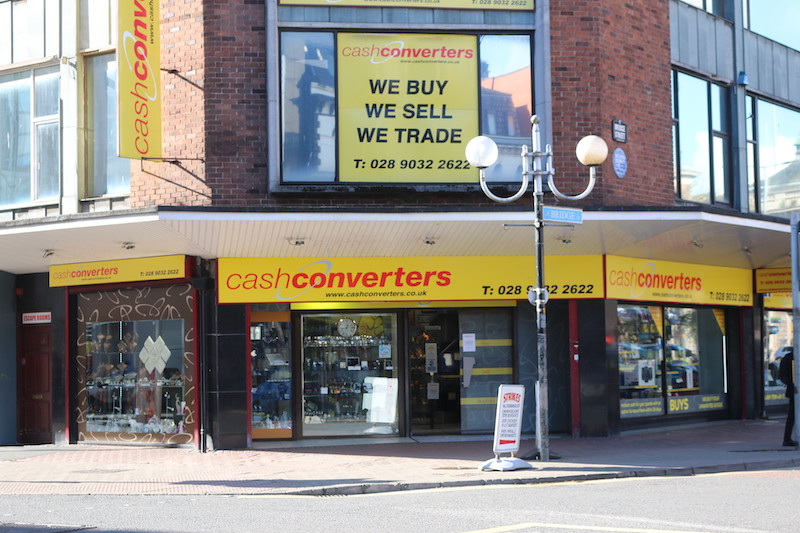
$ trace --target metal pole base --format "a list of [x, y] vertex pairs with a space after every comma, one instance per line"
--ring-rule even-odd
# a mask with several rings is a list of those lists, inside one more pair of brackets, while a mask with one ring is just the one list
[[499, 471], [508, 471], [520, 469], [531, 469], [533, 468], [531, 464], [517, 457], [508, 457], [502, 458], [496, 457], [483, 463], [478, 469], [482, 471], [488, 470]]

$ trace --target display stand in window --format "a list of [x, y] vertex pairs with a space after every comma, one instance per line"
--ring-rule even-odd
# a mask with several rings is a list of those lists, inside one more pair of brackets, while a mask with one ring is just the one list
[[393, 315], [377, 315], [360, 314], [353, 316], [328, 315], [303, 317], [304, 344], [303, 349], [303, 436], [379, 435], [398, 434], [397, 417], [398, 381], [396, 377], [396, 353]]
[[87, 336], [89, 341], [87, 377], [87, 402], [86, 431], [90, 433], [100, 432], [119, 433], [182, 433], [186, 431], [184, 418], [186, 405], [184, 394], [182, 335], [183, 320], [165, 320], [161, 321], [133, 321], [96, 323], [88, 325]]

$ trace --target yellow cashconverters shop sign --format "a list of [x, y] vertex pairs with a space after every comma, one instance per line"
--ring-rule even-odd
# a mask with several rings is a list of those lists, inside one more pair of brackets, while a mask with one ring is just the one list
[[182, 278], [186, 277], [185, 256], [181, 255], [155, 257], [58, 265], [50, 266], [49, 278], [51, 287], [57, 287], [113, 283], [131, 282], [166, 279]]
[[340, 6], [395, 7], [438, 8], [457, 9], [474, 9], [489, 10], [493, 9], [504, 10], [534, 10], [534, 0], [278, 0], [281, 5], [304, 5], [333, 7]]
[[118, 152], [120, 157], [135, 159], [159, 159], [162, 154], [161, 123], [160, 42], [160, 13], [158, 0], [119, 0], [118, 5], [117, 87], [118, 101]]
[[477, 171], [469, 166], [464, 156], [466, 143], [478, 134], [478, 58], [477, 37], [472, 35], [390, 34], [357, 34], [339, 33], [338, 38], [338, 128], [340, 181], [353, 182], [419, 183], [424, 182], [477, 182]]
[[620, 257], [606, 256], [606, 296], [611, 299], [637, 300], [716, 305], [750, 306], [753, 302], [752, 270]]
[[792, 275], [791, 268], [766, 268], [755, 270], [756, 292], [760, 294], [767, 293], [788, 292], [792, 292]]
[[[218, 260], [218, 297], [220, 303], [398, 301], [525, 300], [536, 279], [534, 258], [525, 256], [501, 257], [403, 257], [381, 258], [222, 258]], [[602, 256], [547, 257], [545, 269], [546, 280], [552, 298], [603, 298]]]

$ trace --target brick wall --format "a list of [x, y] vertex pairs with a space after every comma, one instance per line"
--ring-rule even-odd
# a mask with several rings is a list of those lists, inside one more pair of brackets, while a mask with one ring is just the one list
[[[409, 190], [392, 193], [357, 195], [311, 192], [301, 195], [270, 195], [267, 190], [267, 121], [279, 118], [267, 116], [266, 91], [265, 0], [190, 1], [162, 0], [162, 67], [172, 72], [162, 72], [164, 157], [177, 162], [134, 162], [131, 183], [131, 206], [176, 205], [267, 209], [281, 207], [311, 208], [413, 206], [437, 205], [447, 209], [470, 208], [492, 204], [476, 189], [475, 193], [422, 194]], [[672, 175], [668, 0], [629, 2], [622, 0], [551, 0], [552, 89], [556, 179], [560, 189], [572, 195], [585, 187], [587, 171], [576, 162], [573, 149], [580, 137], [591, 132], [605, 137], [611, 150], [619, 146], [625, 149], [629, 163], [627, 178], [616, 178], [610, 160], [601, 167], [599, 184], [583, 205], [674, 205]], [[628, 124], [628, 144], [611, 142], [611, 121], [617, 119]]]
[[[581, 136], [592, 133], [602, 136], [609, 145], [609, 160], [600, 168], [600, 180], [591, 196], [583, 202], [588, 205], [627, 206], [647, 205], [666, 206], [675, 204], [673, 180], [670, 83], [670, 43], [669, 8], [667, 0], [551, 0], [551, 30], [553, 121], [555, 153], [556, 183], [563, 192], [574, 194], [585, 188], [587, 171], [575, 159], [574, 148]], [[616, 178], [611, 162], [611, 154], [616, 147], [623, 148], [629, 161], [626, 178]], [[619, 143], [611, 141], [611, 126], [613, 119], [625, 122], [628, 128], [628, 143]]]
[[204, 119], [207, 107], [204, 97], [206, 89], [204, 79], [206, 70], [204, 52], [205, 38], [203, 4], [200, 0], [161, 0], [162, 130], [162, 154], [165, 160], [176, 160], [175, 164], [164, 162], [132, 162], [131, 191], [131, 207], [138, 207], [156, 205], [205, 205], [211, 202], [210, 187], [207, 182], [205, 165], [200, 161], [204, 156], [206, 141], [206, 127]]

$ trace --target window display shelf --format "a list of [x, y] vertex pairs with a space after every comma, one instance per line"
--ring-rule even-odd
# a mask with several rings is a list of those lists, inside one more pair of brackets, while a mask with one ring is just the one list
[[163, 337], [171, 338], [168, 333], [172, 321], [154, 322], [132, 322], [100, 323], [89, 326], [88, 332], [92, 340], [87, 358], [86, 393], [86, 430], [90, 432], [161, 433], [184, 433], [186, 402], [184, 396], [184, 383], [179, 352], [173, 355], [173, 351]]
[[391, 359], [380, 357], [380, 346], [387, 342], [384, 337], [357, 336], [350, 338], [335, 336], [314, 336], [306, 339], [304, 354], [304, 414], [306, 423], [349, 422], [365, 422], [368, 415], [366, 406], [371, 405], [372, 381], [376, 378], [391, 377], [394, 369]]
[[397, 432], [397, 353], [395, 319], [391, 314], [344, 313], [306, 315], [302, 319], [302, 353], [300, 361], [302, 372], [302, 404], [303, 436], [338, 436], [372, 434], [393, 434]]

